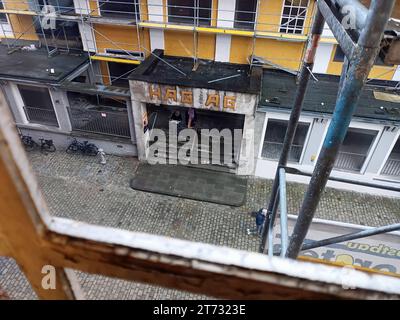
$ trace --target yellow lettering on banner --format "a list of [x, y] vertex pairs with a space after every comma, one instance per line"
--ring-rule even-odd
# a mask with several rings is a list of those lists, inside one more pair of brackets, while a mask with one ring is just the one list
[[181, 99], [182, 103], [191, 104], [193, 104], [193, 93], [190, 91], [182, 91], [181, 94]]
[[157, 99], [161, 100], [161, 90], [160, 86], [155, 86], [151, 84], [149, 86], [149, 97], [151, 100], [155, 98], [153, 97], [159, 98]]
[[224, 109], [228, 109], [235, 110], [236, 108], [236, 97], [234, 96], [224, 96]]
[[219, 94], [209, 94], [206, 101], [205, 106], [208, 107], [212, 105], [215, 107], [219, 107], [220, 99]]
[[171, 99], [176, 102], [177, 102], [177, 93], [176, 89], [174, 89], [168, 88], [167, 90], [166, 88], [165, 99], [166, 100], [167, 100]]
[[345, 254], [341, 254], [337, 256], [335, 260], [336, 262], [345, 264], [346, 265], [353, 265], [354, 263], [354, 259], [351, 255]]

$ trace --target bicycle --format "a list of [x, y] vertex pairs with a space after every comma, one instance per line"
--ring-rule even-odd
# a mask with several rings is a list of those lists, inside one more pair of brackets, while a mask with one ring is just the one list
[[21, 140], [24, 146], [27, 151], [31, 151], [40, 146], [33, 140], [31, 136], [22, 135], [21, 133], [20, 138], [21, 136]]
[[74, 153], [78, 153], [78, 152], [84, 155], [95, 156], [98, 154], [98, 150], [97, 146], [91, 143], [88, 143], [88, 141], [80, 142], [76, 140], [78, 139], [74, 139], [71, 144], [70, 144], [66, 150], [66, 152], [70, 154]]
[[40, 148], [41, 152], [54, 152], [56, 151], [56, 147], [54, 145], [53, 140], [49, 139], [50, 140], [46, 139], [40, 138]]

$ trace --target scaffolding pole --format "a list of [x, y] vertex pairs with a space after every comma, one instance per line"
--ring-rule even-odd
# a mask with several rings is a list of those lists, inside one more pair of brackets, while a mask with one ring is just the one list
[[[279, 186], [279, 169], [286, 166], [287, 164], [290, 148], [293, 142], [303, 104], [308, 84], [311, 74], [310, 70], [313, 69], [317, 45], [322, 34], [325, 21], [320, 11], [316, 9], [311, 33], [309, 38], [306, 52], [301, 69], [299, 77], [299, 85], [296, 94], [294, 105], [290, 117], [284, 140], [283, 146], [277, 168], [267, 210], [268, 210], [263, 229], [261, 242], [259, 250], [263, 253], [266, 253], [267, 247], [269, 223], [270, 219], [274, 220], [276, 216], [276, 212], [279, 204], [278, 190]], [[271, 225], [275, 224], [273, 220]]]
[[[344, 50], [349, 62], [343, 65], [347, 70], [342, 72], [342, 78], [334, 113], [311, 179], [301, 207], [293, 233], [291, 237], [286, 257], [295, 259], [300, 252], [305, 238], [310, 226], [320, 199], [334, 165], [339, 148], [344, 139], [354, 111], [356, 107], [362, 90], [379, 50], [384, 31], [394, 6], [396, 0], [373, 0], [362, 28], [359, 32], [359, 37], [357, 43], [351, 43], [351, 51]], [[343, 25], [334, 23], [330, 24], [334, 15], [324, 0], [318, 0], [318, 9], [322, 12], [332, 31], [341, 46], [345, 45], [348, 50], [348, 38], [343, 37]], [[349, 4], [359, 5], [357, 0], [348, 0]]]

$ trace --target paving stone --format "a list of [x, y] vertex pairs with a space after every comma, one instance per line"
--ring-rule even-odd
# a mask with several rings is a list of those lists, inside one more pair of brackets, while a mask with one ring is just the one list
[[[248, 178], [246, 201], [243, 206], [236, 207], [132, 190], [128, 184], [139, 166], [137, 159], [107, 156], [107, 165], [100, 165], [96, 158], [57, 152], [44, 156], [39, 152], [30, 152], [29, 156], [52, 215], [99, 225], [166, 236], [257, 252], [259, 240], [256, 236], [248, 236], [245, 229], [254, 227], [254, 220], [249, 213], [266, 205], [271, 187], [271, 181], [257, 178]], [[316, 214], [318, 218], [372, 226], [377, 226], [400, 222], [400, 199], [364, 194], [327, 188], [322, 198]], [[207, 297], [169, 289], [78, 272], [78, 278], [88, 299], [203, 299]], [[37, 298], [13, 259], [0, 257], [0, 286], [14, 299], [32, 299]], [[288, 195], [288, 211], [292, 214], [297, 214], [307, 185], [289, 183], [287, 187]]]

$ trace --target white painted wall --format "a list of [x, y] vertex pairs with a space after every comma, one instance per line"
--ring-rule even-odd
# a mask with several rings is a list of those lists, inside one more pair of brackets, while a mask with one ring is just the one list
[[400, 66], [398, 66], [396, 71], [394, 75], [392, 80], [395, 81], [400, 81]]
[[163, 16], [163, 0], [148, 0], [148, 11], [149, 21], [158, 22], [162, 22], [164, 21]]
[[[164, 21], [163, 12], [163, 0], [148, 0], [148, 11], [149, 21], [156, 22], [162, 22]], [[165, 49], [164, 38], [164, 30], [158, 29], [151, 29], [149, 30], [150, 38], [150, 43], [151, 51], [155, 50], [156, 49]]]
[[[236, 0], [218, 0], [217, 27], [226, 28], [233, 28], [234, 24], [235, 12], [236, 4]], [[215, 59], [216, 61], [225, 62], [229, 62], [230, 58], [231, 42], [231, 35], [225, 35], [221, 34], [216, 36], [216, 40]]]
[[164, 36], [164, 31], [160, 29], [151, 29], [149, 30], [150, 38], [150, 43], [151, 51], [155, 50], [156, 49], [165, 49]]
[[315, 59], [315, 63], [313, 68], [313, 72], [316, 73], [327, 73], [328, 68], [330, 60], [334, 46], [333, 44], [321, 43], [320, 43], [317, 49]]
[[75, 8], [75, 12], [78, 14], [82, 14], [86, 15], [90, 14], [90, 9], [89, 5], [88, 0], [73, 0], [74, 6]]
[[97, 52], [96, 42], [95, 41], [94, 32], [91, 27], [91, 26], [86, 23], [79, 22], [78, 25], [80, 33], [82, 40], [84, 51]]

